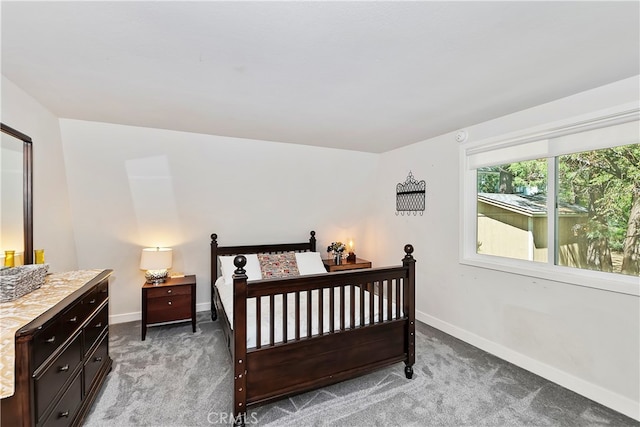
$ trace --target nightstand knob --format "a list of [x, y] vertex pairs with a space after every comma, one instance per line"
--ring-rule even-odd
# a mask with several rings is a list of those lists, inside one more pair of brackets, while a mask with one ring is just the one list
[[170, 289], [166, 291], [168, 292], [166, 293], [171, 294], [172, 292], [172, 290]]
[[172, 305], [172, 302], [170, 301], [169, 300], [168, 305]]

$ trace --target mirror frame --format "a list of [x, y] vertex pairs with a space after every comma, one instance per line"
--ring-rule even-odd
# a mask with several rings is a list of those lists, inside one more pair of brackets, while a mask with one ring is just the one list
[[23, 141], [23, 202], [24, 248], [23, 261], [24, 265], [33, 263], [33, 176], [32, 172], [33, 164], [32, 139], [28, 136], [0, 122], [0, 127], [2, 132]]

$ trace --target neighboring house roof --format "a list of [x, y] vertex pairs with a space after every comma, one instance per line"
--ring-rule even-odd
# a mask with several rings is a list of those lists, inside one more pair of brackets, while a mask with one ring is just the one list
[[[495, 193], [478, 193], [478, 200], [488, 204], [492, 205], [527, 216], [547, 216], [547, 206], [546, 208], [547, 199], [546, 195], [539, 194], [535, 195], [509, 194]], [[582, 216], [588, 214], [588, 210], [582, 206], [560, 202], [559, 205], [560, 215], [578, 215]]]

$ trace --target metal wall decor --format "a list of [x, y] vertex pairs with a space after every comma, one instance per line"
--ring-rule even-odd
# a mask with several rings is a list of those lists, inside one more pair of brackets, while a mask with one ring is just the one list
[[403, 215], [406, 211], [409, 216], [412, 211], [415, 216], [419, 211], [422, 216], [425, 209], [425, 198], [426, 184], [424, 180], [418, 181], [415, 179], [410, 171], [405, 182], [403, 183], [398, 183], [396, 187], [396, 215], [400, 214]]

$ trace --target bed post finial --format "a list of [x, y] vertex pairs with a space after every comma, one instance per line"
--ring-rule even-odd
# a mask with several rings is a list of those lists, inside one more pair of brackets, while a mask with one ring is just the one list
[[406, 260], [409, 259], [413, 259], [412, 253], [414, 252], [414, 249], [412, 245], [410, 244], [406, 244], [404, 247], [405, 255], [404, 259]]
[[217, 245], [217, 237], [218, 237], [216, 233], [212, 233], [210, 237], [211, 237], [212, 242], [210, 243]]
[[311, 232], [310, 230], [310, 236], [311, 236], [309, 240], [310, 244], [310, 250], [311, 252], [315, 252], [316, 250], [316, 240], [315, 236], [316, 232], [312, 230]]
[[243, 255], [239, 255], [234, 258], [234, 264], [236, 267], [236, 271], [235, 269], [234, 274], [245, 274], [246, 272], [247, 271], [243, 268], [247, 263], [247, 258]]

